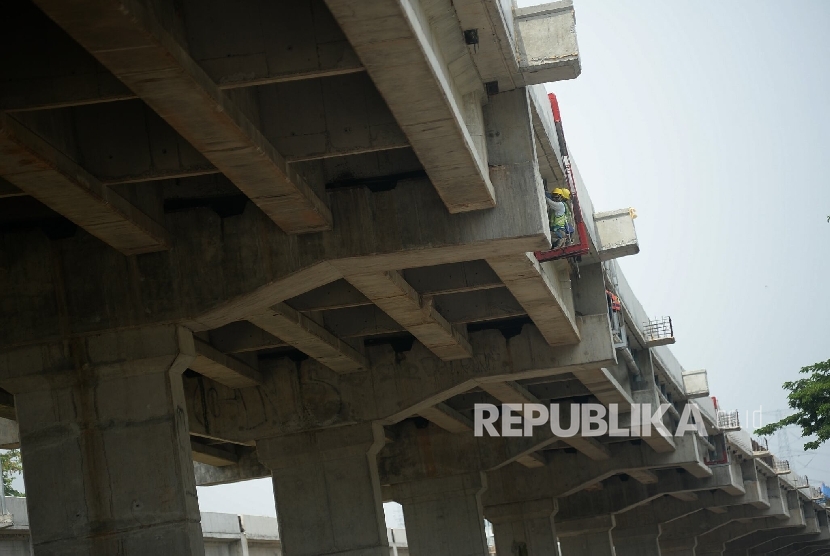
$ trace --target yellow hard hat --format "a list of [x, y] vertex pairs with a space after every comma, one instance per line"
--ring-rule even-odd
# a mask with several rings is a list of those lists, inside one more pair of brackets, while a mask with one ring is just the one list
[[562, 188], [561, 190], [560, 188], [560, 193], [563, 198], [567, 200], [570, 199], [571, 195], [570, 191], [568, 189]]
[[558, 195], [563, 196], [563, 192], [564, 190], [560, 188], [556, 188], [552, 190], [553, 195]]

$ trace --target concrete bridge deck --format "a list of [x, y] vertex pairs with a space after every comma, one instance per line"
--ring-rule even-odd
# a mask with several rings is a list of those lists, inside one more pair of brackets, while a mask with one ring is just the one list
[[[409, 550], [416, 555], [485, 554], [484, 517], [494, 523], [498, 554], [752, 554], [820, 551], [825, 543], [827, 516], [808, 491], [754, 456], [746, 438], [720, 429], [702, 373], [687, 371], [646, 327], [647, 317], [613, 259], [638, 252], [631, 211], [596, 212], [575, 165], [569, 182], [564, 129], [554, 119], [543, 83], [574, 78], [581, 72], [573, 6], [569, 0], [520, 10], [509, 0], [301, 0], [290, 2], [207, 0], [9, 0], [0, 63], [0, 411], [10, 436], [3, 445], [21, 445], [35, 555], [205, 554], [195, 486], [271, 476], [279, 512], [282, 549], [289, 556], [389, 554], [381, 502], [394, 499], [404, 506]], [[630, 423], [632, 404], [670, 405], [662, 424], [673, 433], [686, 406], [700, 407], [707, 435], [560, 438], [544, 427], [531, 437], [481, 438], [471, 434], [475, 403], [616, 403]], [[565, 186], [579, 196], [588, 250], [582, 257], [539, 262], [532, 253], [552, 246], [543, 192]], [[609, 313], [607, 291], [619, 296], [623, 310]]]

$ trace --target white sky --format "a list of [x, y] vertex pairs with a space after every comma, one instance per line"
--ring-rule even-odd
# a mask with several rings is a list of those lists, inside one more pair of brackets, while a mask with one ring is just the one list
[[[672, 349], [686, 369], [707, 368], [711, 392], [724, 408], [740, 409], [743, 415], [763, 407], [766, 422], [772, 420], [769, 411], [788, 408], [782, 382], [796, 378], [799, 367], [830, 358], [830, 222], [830, 101], [830, 2], [801, 0], [790, 2], [735, 0], [729, 2], [576, 0], [577, 28], [583, 71], [578, 79], [548, 86], [559, 98], [565, 136], [598, 211], [634, 206], [641, 253], [620, 261], [627, 278], [646, 310], [655, 316], [671, 315], [678, 341]], [[201, 510], [275, 515], [270, 480], [198, 489]], [[830, 446], [805, 455], [796, 430], [789, 432], [792, 464], [816, 482], [830, 479]], [[398, 512], [389, 520], [400, 527]], [[520, 7], [539, 3], [519, 0]]]

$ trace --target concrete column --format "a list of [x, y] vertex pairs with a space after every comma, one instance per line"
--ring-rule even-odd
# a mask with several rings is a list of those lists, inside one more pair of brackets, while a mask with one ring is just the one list
[[661, 552], [658, 544], [659, 528], [659, 524], [654, 523], [639, 526], [622, 528], [616, 527], [612, 530], [612, 536], [613, 542], [617, 556], [661, 556]]
[[36, 556], [87, 556], [204, 555], [181, 374], [196, 356], [191, 334], [172, 325], [71, 339], [61, 343], [20, 348], [0, 354], [0, 385], [14, 393], [19, 424], [33, 551]]
[[353, 556], [389, 556], [389, 547], [375, 457], [385, 441], [382, 426], [367, 423], [271, 438], [257, 441], [257, 449], [260, 461], [272, 470], [273, 484], [283, 555], [290, 556], [348, 555]]
[[563, 556], [615, 556], [615, 552], [611, 534], [614, 524], [613, 516], [608, 515], [595, 518], [589, 527], [587, 524], [579, 530], [575, 529], [567, 532], [560, 531], [559, 541]]
[[489, 554], [484, 531], [484, 519], [481, 502], [481, 494], [486, 488], [486, 475], [482, 473], [464, 474], [399, 484], [392, 486], [392, 498], [402, 503], [410, 555], [415, 556], [483, 556]]
[[519, 503], [485, 507], [485, 516], [493, 525], [496, 550], [497, 554], [509, 556], [515, 555], [528, 556], [560, 556], [554, 522], [557, 506], [555, 499], [541, 499]]
[[573, 536], [560, 538], [560, 544], [563, 556], [615, 556], [614, 548], [611, 541], [610, 532], [592, 531]]

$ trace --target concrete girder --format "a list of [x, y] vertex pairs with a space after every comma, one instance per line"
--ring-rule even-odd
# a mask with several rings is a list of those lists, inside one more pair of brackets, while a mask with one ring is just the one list
[[572, 344], [579, 341], [579, 331], [576, 325], [570, 284], [569, 267], [566, 261], [552, 261], [539, 264], [532, 253], [487, 259], [488, 263], [522, 306], [551, 346]]
[[15, 420], [3, 417], [0, 417], [0, 449], [14, 449], [19, 447], [20, 443], [19, 425]]
[[[107, 186], [120, 192], [130, 189], [114, 186], [141, 183], [145, 192], [152, 185], [143, 182], [188, 178], [219, 173], [216, 167], [146, 104], [137, 99], [128, 101], [53, 110], [15, 113], [12, 116], [59, 150]], [[238, 189], [227, 181], [227, 188], [237, 193]]]
[[194, 461], [193, 466], [197, 486], [210, 486], [270, 477], [272, 472], [260, 462], [255, 448], [244, 448], [238, 455], [238, 461], [233, 465], [219, 467]]
[[[522, 404], [532, 403], [537, 404], [541, 402], [525, 388], [519, 384], [511, 381], [502, 383], [486, 383], [481, 385], [482, 389], [503, 403]], [[595, 439], [588, 437], [575, 436], [560, 439], [564, 443], [569, 445], [593, 460], [603, 460], [610, 458], [610, 453], [607, 447]], [[561, 412], [560, 421], [565, 429], [569, 426], [570, 411], [566, 404], [561, 404], [559, 407]]]
[[[300, 81], [252, 89], [248, 118], [289, 164], [291, 171], [303, 176], [318, 194], [322, 195], [323, 182], [333, 180], [322, 159], [333, 159], [383, 151], [408, 151], [408, 142], [368, 76], [363, 73], [315, 81]], [[221, 171], [147, 105], [138, 99], [128, 101], [29, 113], [17, 113], [13, 116], [40, 133], [53, 144], [60, 144], [70, 158], [82, 164], [86, 170], [108, 186], [217, 174]]]
[[230, 449], [219, 447], [191, 439], [191, 452], [193, 461], [214, 467], [224, 467], [237, 464], [239, 460], [238, 454]]
[[439, 403], [432, 407], [420, 410], [419, 415], [443, 429], [451, 433], [471, 432], [473, 428], [472, 421], [444, 403]]
[[[523, 316], [525, 312], [511, 297], [506, 288], [501, 287], [483, 291], [437, 296], [432, 298], [438, 311], [453, 325], [460, 326], [475, 322]], [[353, 309], [336, 309], [323, 312], [320, 316], [322, 325], [338, 338], [346, 339], [405, 332], [405, 328], [391, 319], [388, 315], [373, 305], [362, 305]], [[245, 321], [238, 321], [209, 331], [210, 342], [221, 351], [228, 353], [241, 353], [278, 348], [288, 346], [286, 342]], [[285, 303], [301, 312], [308, 312], [298, 308], [294, 298]], [[326, 287], [322, 287], [302, 296], [312, 295], [321, 290], [325, 293]]]
[[[266, 1], [253, 2], [210, 20], [211, 34], [204, 33], [198, 26], [224, 5], [218, 0], [213, 2], [187, 2], [183, 4], [184, 20], [191, 56], [221, 89], [227, 89], [334, 76], [365, 71], [322, 0], [298, 1], [278, 6]], [[48, 51], [30, 53], [29, 67], [38, 67], [38, 75], [23, 75], [17, 67], [2, 67], [4, 85], [0, 93], [0, 111], [34, 110], [112, 102], [138, 98], [135, 94], [55, 24], [27, 2], [19, 2], [11, 20], [15, 22], [2, 37], [3, 50], [9, 50], [13, 44], [32, 43], [51, 45], [53, 52], [61, 52], [61, 64], [50, 63]], [[264, 32], [263, 20], [267, 22], [268, 33]], [[31, 41], [34, 29], [38, 40]]]
[[[548, 245], [544, 215], [536, 200], [538, 185], [531, 172], [516, 171], [509, 174], [518, 194], [506, 197], [495, 210], [450, 216], [425, 178], [401, 181], [393, 190], [375, 193], [363, 188], [340, 189], [329, 193], [338, 229], [311, 236], [288, 236], [276, 228], [262, 212], [249, 203], [241, 215], [222, 218], [207, 208], [164, 214], [173, 249], [129, 262], [122, 255], [81, 233], [61, 241], [57, 249], [39, 231], [0, 236], [0, 259], [5, 267], [33, 269], [25, 275], [5, 272], [0, 277], [0, 295], [13, 311], [1, 325], [4, 345], [40, 342], [62, 337], [62, 326], [71, 335], [163, 322], [186, 321], [192, 330], [208, 330], [255, 315], [278, 303], [354, 273], [416, 267], [480, 259], [488, 255], [530, 251]], [[51, 271], [59, 263], [66, 271], [62, 274]]]
[[233, 388], [241, 388], [257, 386], [263, 382], [262, 374], [256, 369], [233, 357], [224, 354], [208, 343], [195, 337], [194, 342], [196, 350], [196, 359], [189, 365], [191, 369], [224, 385]]
[[332, 216], [330, 210], [300, 175], [290, 170], [281, 154], [267, 141], [238, 104], [217, 87], [215, 83], [190, 56], [183, 46], [181, 22], [173, 12], [159, 13], [160, 8], [142, 0], [113, 0], [105, 4], [80, 0], [70, 2], [47, 0], [39, 0], [35, 3], [52, 19], [152, 108], [220, 170], [279, 226], [288, 233], [305, 233], [331, 229]]
[[317, 80], [296, 81], [255, 88], [262, 133], [290, 163], [407, 148], [411, 145], [370, 78], [364, 73], [360, 73]]
[[27, 193], [13, 185], [7, 181], [0, 177], [0, 199], [4, 199], [8, 198], [19, 197], [28, 195]]
[[409, 140], [449, 211], [453, 213], [490, 208], [496, 205], [495, 193], [487, 167], [488, 161], [483, 142], [483, 87], [472, 61], [451, 2], [447, 0], [421, 2], [410, 0], [325, 0], [328, 6]]
[[819, 550], [825, 550], [830, 548], [830, 540], [820, 540], [816, 541], [809, 541], [799, 542], [793, 545], [791, 555], [794, 556], [805, 556], [816, 552]]
[[787, 548], [799, 542], [814, 542], [830, 540], [830, 528], [828, 524], [827, 511], [823, 508], [817, 508], [815, 504], [811, 502], [802, 503], [805, 520], [805, 526], [803, 530], [797, 529], [788, 534], [777, 531], [764, 531], [751, 534], [728, 544], [728, 550], [747, 550], [748, 555], [765, 554], [773, 554], [778, 555], [788, 553]]
[[185, 30], [191, 55], [221, 88], [230, 88], [335, 76], [366, 71], [322, 0], [296, 0], [286, 4], [275, 4], [266, 0], [259, 0], [238, 6], [231, 12], [223, 0], [186, 0], [183, 4]]
[[784, 492], [777, 477], [765, 478], [759, 476], [759, 483], [766, 488], [766, 498], [769, 502], [769, 507], [758, 504], [747, 506], [730, 506], [726, 512], [718, 514], [703, 510], [698, 511], [686, 519], [675, 519], [661, 524], [659, 541], [661, 546], [671, 547], [679, 541], [681, 544], [691, 537], [697, 538], [699, 546], [701, 536], [727, 524], [737, 519], [762, 519], [768, 517], [779, 519], [787, 518], [789, 514], [788, 503]]
[[[422, 268], [412, 268], [402, 271], [404, 279], [422, 296], [436, 297], [494, 289], [504, 288], [504, 284], [485, 261], [465, 261], [457, 263], [443, 264]], [[371, 301], [345, 280], [341, 280], [288, 300], [289, 304], [298, 311], [325, 311], [372, 305]]]
[[[712, 552], [720, 553], [724, 550], [725, 544], [759, 530], [774, 528], [804, 526], [804, 520], [800, 505], [792, 506], [794, 500], [790, 492], [785, 491], [782, 498], [778, 499], [770, 492], [771, 507], [765, 510], [744, 506], [730, 508], [724, 514], [713, 514], [703, 511], [697, 524], [697, 538], [696, 553], [706, 554]], [[667, 530], [661, 524], [661, 533], [660, 542], [663, 543]], [[676, 531], [680, 522], [676, 521], [667, 525]], [[774, 478], [772, 488], [773, 492], [778, 478]], [[665, 540], [669, 542], [670, 536], [666, 536]], [[683, 534], [688, 535], [688, 529]], [[677, 534], [670, 534], [676, 538]]]
[[468, 358], [472, 355], [472, 349], [467, 338], [466, 330], [450, 324], [435, 307], [432, 302], [423, 298], [404, 278], [399, 271], [386, 271], [381, 273], [351, 275], [346, 279], [363, 294], [408, 331], [423, 344], [444, 361]]
[[[765, 501], [759, 500], [757, 482], [753, 477], [743, 477], [739, 465], [714, 466], [712, 477], [699, 479], [674, 470], [656, 471], [658, 482], [646, 485], [631, 481], [625, 481], [618, 477], [612, 477], [603, 482], [602, 491], [583, 491], [559, 499], [560, 510], [556, 522], [577, 521], [604, 514], [617, 514], [618, 524], [625, 526], [651, 522], [657, 523], [668, 522], [693, 512], [710, 507], [752, 504], [762, 508]], [[695, 501], [681, 501], [664, 496], [680, 492], [695, 493]], [[646, 512], [653, 515], [641, 515]]]
[[284, 303], [278, 303], [265, 312], [248, 318], [248, 321], [270, 334], [278, 337], [332, 370], [342, 373], [358, 371], [366, 366], [366, 360], [360, 349], [353, 347], [335, 336], [312, 319], [296, 311]]
[[63, 154], [9, 115], [1, 115], [0, 120], [0, 175], [20, 189], [67, 218], [113, 248], [127, 255], [155, 252], [168, 249], [170, 245], [168, 234], [164, 227], [116, 192], [108, 189], [95, 178]]
[[783, 519], [773, 517], [759, 518], [750, 518], [741, 522], [734, 521], [717, 528], [699, 537], [696, 552], [703, 554], [714, 553], [721, 554], [726, 551], [728, 543], [738, 540], [759, 530], [803, 528], [804, 524], [803, 516], [795, 511], [789, 518]]
[[[469, 323], [522, 317], [526, 315], [525, 310], [505, 287], [501, 287], [480, 291], [437, 296], [421, 296], [425, 304], [432, 303], [433, 307], [452, 325], [461, 330]], [[344, 338], [352, 338], [398, 334], [407, 331], [406, 327], [396, 321], [388, 314], [374, 305], [326, 311], [321, 314], [323, 325], [339, 337]]]
[[[484, 497], [484, 505], [498, 505], [542, 498], [560, 498], [574, 494], [591, 485], [617, 474], [626, 473], [631, 469], [661, 469], [697, 465], [699, 479], [713, 474], [703, 463], [703, 457], [696, 437], [689, 435], [677, 439], [678, 450], [671, 453], [654, 453], [646, 444], [632, 445], [626, 442], [608, 445], [611, 457], [607, 460], [593, 461], [580, 454], [570, 454], [558, 451], [548, 457], [548, 463], [544, 468], [523, 470], [515, 466], [496, 469], [489, 472], [489, 487]], [[564, 468], [569, 473], [561, 473]]]
[[[374, 421], [390, 425], [417, 414], [485, 382], [499, 382], [568, 373], [607, 363], [615, 355], [609, 339], [602, 340], [606, 324], [604, 314], [579, 318], [586, 340], [574, 346], [550, 348], [532, 325], [525, 325], [522, 333], [507, 340], [499, 331], [487, 330], [470, 334], [474, 357], [463, 360], [446, 362], [439, 359], [420, 343], [413, 343], [411, 350], [397, 353], [387, 344], [366, 347], [367, 364], [363, 372], [339, 374], [329, 370], [312, 360], [296, 362], [286, 358], [259, 361], [265, 382], [259, 387], [234, 390], [208, 380], [185, 379], [185, 389], [189, 396], [192, 433], [237, 442], [348, 423]], [[201, 410], [202, 397], [210, 389], [211, 411]]]

